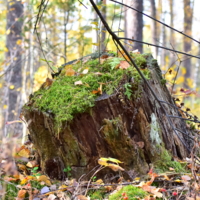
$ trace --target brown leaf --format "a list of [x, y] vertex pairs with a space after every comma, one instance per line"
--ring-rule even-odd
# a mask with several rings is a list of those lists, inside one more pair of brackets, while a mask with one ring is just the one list
[[105, 54], [100, 57], [102, 59], [107, 59], [109, 56]]
[[192, 179], [187, 175], [183, 175], [182, 177], [181, 175], [181, 179], [185, 181], [188, 181]]
[[18, 191], [17, 200], [21, 200], [25, 198], [25, 195], [27, 191], [25, 190], [20, 190]]
[[138, 141], [140, 142], [136, 142], [137, 146], [140, 148], [144, 148], [144, 142], [142, 141]]
[[76, 72], [74, 71], [76, 70], [74, 70], [70, 67], [66, 69], [65, 75], [68, 76], [74, 76]]
[[78, 195], [77, 198], [77, 200], [89, 200], [89, 198], [83, 195]]
[[114, 171], [121, 171], [119, 170], [124, 171], [124, 169], [118, 165], [114, 164], [108, 164], [108, 167], [112, 169]]
[[122, 69], [126, 69], [131, 66], [130, 65], [127, 61], [126, 61], [120, 61], [120, 63], [119, 68]]
[[30, 154], [30, 150], [27, 148], [23, 148], [25, 149], [21, 149], [18, 153], [18, 155], [22, 157], [29, 158]]

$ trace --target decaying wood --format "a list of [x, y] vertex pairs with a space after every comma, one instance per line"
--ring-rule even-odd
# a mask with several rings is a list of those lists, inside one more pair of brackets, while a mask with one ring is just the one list
[[[38, 154], [41, 168], [44, 172], [52, 178], [62, 179], [66, 177], [63, 169], [70, 165], [72, 171], [69, 171], [73, 177], [79, 178], [81, 175], [89, 173], [92, 169], [98, 165], [97, 161], [101, 157], [112, 157], [118, 159], [123, 162], [122, 167], [127, 171], [132, 170], [138, 174], [145, 174], [149, 169], [149, 164], [159, 160], [163, 147], [168, 150], [176, 157], [182, 158], [186, 157], [188, 153], [184, 145], [190, 148], [190, 142], [188, 138], [180, 132], [178, 132], [182, 142], [173, 131], [166, 116], [163, 111], [155, 100], [151, 92], [143, 82], [137, 87], [132, 90], [133, 94], [130, 101], [124, 94], [123, 84], [129, 81], [135, 81], [124, 78], [121, 83], [116, 93], [109, 96], [106, 94], [99, 96], [96, 101], [95, 106], [91, 108], [90, 112], [78, 114], [71, 122], [66, 122], [58, 134], [55, 133], [54, 126], [55, 121], [52, 115], [45, 113], [33, 108], [29, 109], [24, 107], [23, 112], [25, 119], [29, 124], [28, 128], [36, 150]], [[151, 78], [148, 82], [157, 95], [159, 99], [164, 101], [163, 105], [169, 115], [180, 116], [176, 108], [170, 105], [174, 105], [173, 100], [165, 84], [162, 84], [160, 72], [158, 66], [151, 57], [148, 61], [148, 67], [151, 72]], [[174, 127], [189, 135], [184, 121], [174, 117], [173, 122]], [[104, 170], [100, 173], [104, 176]], [[89, 178], [91, 174], [86, 177]]]

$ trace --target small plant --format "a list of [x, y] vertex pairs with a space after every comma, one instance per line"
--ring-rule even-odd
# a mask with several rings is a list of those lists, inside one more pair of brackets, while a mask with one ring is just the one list
[[63, 171], [66, 172], [68, 177], [69, 177], [73, 174], [71, 174], [71, 170], [72, 170], [70, 166], [69, 165], [65, 168], [64, 169]]
[[31, 169], [32, 176], [40, 176], [42, 174], [38, 173], [38, 171], [39, 167], [33, 167], [35, 168]]
[[97, 178], [95, 175], [92, 179], [93, 182], [95, 182]]
[[129, 100], [130, 100], [132, 93], [132, 89], [130, 88], [132, 88], [131, 84], [127, 83], [125, 85], [124, 83], [125, 90], [124, 94], [126, 95]]

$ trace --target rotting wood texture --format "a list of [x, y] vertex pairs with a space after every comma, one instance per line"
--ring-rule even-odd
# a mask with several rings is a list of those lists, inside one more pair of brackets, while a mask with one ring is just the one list
[[[97, 161], [101, 157], [112, 157], [118, 159], [123, 162], [122, 166], [128, 174], [131, 170], [138, 174], [145, 174], [149, 169], [149, 164], [159, 160], [164, 147], [176, 157], [183, 158], [189, 154], [183, 144], [184, 143], [189, 149], [191, 141], [187, 137], [180, 132], [178, 132], [182, 142], [173, 131], [171, 126], [168, 121], [166, 116], [146, 85], [142, 83], [131, 92], [134, 92], [130, 101], [124, 94], [124, 89], [123, 85], [128, 82], [133, 80], [128, 80], [125, 76], [115, 94], [109, 95], [103, 94], [96, 99], [95, 105], [89, 112], [76, 115], [72, 121], [64, 123], [62, 128], [57, 135], [54, 129], [54, 116], [50, 114], [40, 111], [34, 108], [28, 109], [24, 106], [23, 113], [26, 120], [29, 123], [28, 128], [36, 150], [41, 168], [50, 178], [63, 179], [68, 175], [63, 171], [68, 165], [72, 169], [70, 172], [72, 177], [79, 178], [81, 175], [89, 173], [94, 167], [98, 165]], [[156, 61], [151, 57], [149, 57], [147, 66], [151, 73], [151, 78], [148, 82], [157, 95], [158, 99], [162, 100], [165, 109], [169, 115], [180, 116], [176, 108], [170, 105], [174, 105], [173, 100], [166, 86], [162, 82], [162, 78], [160, 70]], [[191, 133], [187, 130], [185, 122], [177, 118], [173, 118], [173, 126], [187, 134]], [[101, 172], [101, 176], [105, 175], [107, 172], [106, 170]]]

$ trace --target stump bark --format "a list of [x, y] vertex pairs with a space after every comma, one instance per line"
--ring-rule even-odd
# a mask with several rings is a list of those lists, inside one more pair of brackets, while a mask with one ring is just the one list
[[[188, 138], [179, 131], [178, 136], [174, 132], [163, 110], [158, 103], [145, 83], [141, 82], [138, 87], [132, 90], [132, 96], [129, 100], [124, 93], [123, 84], [134, 80], [124, 79], [122, 83], [114, 94], [111, 95], [103, 94], [96, 99], [94, 107], [88, 112], [77, 114], [72, 121], [64, 123], [58, 134], [55, 134], [54, 125], [54, 116], [34, 108], [33, 103], [28, 102], [23, 109], [23, 114], [28, 124], [29, 131], [36, 150], [39, 156], [40, 166], [43, 171], [52, 178], [63, 179], [68, 175], [63, 170], [69, 165], [71, 169], [70, 173], [72, 177], [79, 178], [81, 175], [89, 173], [92, 169], [98, 165], [97, 160], [102, 157], [110, 157], [115, 158], [123, 162], [122, 167], [127, 171], [131, 170], [138, 174], [145, 174], [149, 169], [149, 164], [155, 162], [160, 159], [163, 149], [167, 149], [174, 157], [184, 158], [189, 154], [185, 147], [190, 148], [190, 142]], [[147, 66], [151, 74], [151, 78], [148, 82], [157, 95], [158, 99], [164, 101], [163, 105], [165, 110], [169, 115], [180, 116], [180, 114], [174, 106], [174, 102], [165, 84], [163, 84], [160, 70], [156, 61], [151, 56], [147, 60]], [[186, 134], [190, 134], [189, 130], [187, 130], [185, 122], [177, 118], [173, 118], [173, 126]], [[108, 171], [102, 171], [100, 175], [105, 175]]]

